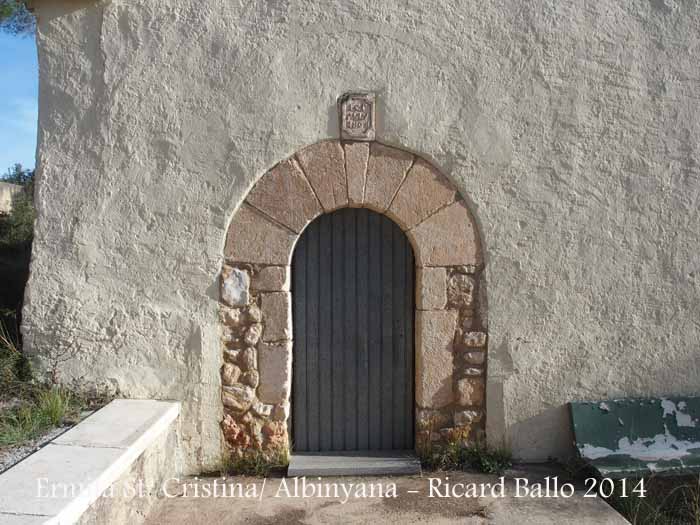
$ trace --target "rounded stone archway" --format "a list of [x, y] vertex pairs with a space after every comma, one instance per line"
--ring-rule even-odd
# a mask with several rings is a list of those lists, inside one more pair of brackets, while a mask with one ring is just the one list
[[476, 440], [484, 431], [485, 384], [487, 340], [478, 305], [480, 274], [483, 268], [482, 252], [476, 225], [462, 197], [449, 181], [425, 159], [406, 151], [374, 142], [344, 142], [330, 140], [311, 145], [273, 167], [259, 179], [235, 214], [228, 229], [221, 280], [221, 317], [223, 328], [222, 400], [225, 414], [221, 426], [226, 444], [233, 453], [253, 448], [268, 451], [289, 447], [288, 431], [293, 347], [290, 278], [290, 266], [295, 245], [305, 227], [318, 216], [344, 207], [364, 207], [388, 216], [407, 234], [415, 255], [415, 404], [417, 445], [457, 436]]

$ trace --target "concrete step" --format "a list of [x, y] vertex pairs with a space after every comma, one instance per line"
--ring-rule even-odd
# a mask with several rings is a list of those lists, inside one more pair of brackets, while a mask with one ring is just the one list
[[291, 477], [316, 476], [352, 476], [375, 475], [415, 475], [421, 473], [420, 463], [413, 450], [407, 451], [362, 451], [340, 452], [304, 453], [294, 453], [291, 457], [287, 475]]

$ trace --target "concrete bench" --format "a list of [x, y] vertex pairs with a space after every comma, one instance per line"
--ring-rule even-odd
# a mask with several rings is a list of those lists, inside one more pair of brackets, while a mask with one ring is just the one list
[[603, 476], [613, 478], [639, 476], [655, 473], [688, 473], [700, 471], [700, 397], [671, 397], [654, 399], [621, 399], [596, 402], [571, 402], [569, 406], [576, 446], [581, 456]]
[[[167, 435], [173, 433], [173, 424], [179, 413], [180, 403], [146, 400], [121, 400], [113, 401], [35, 453], [26, 458], [0, 476], [0, 523], [8, 525], [67, 524], [86, 519], [86, 511], [92, 511], [91, 521], [98, 523], [114, 522], [113, 516], [127, 514], [130, 509], [113, 509], [115, 505], [123, 504], [124, 500], [118, 497], [100, 498], [104, 492], [126, 476], [125, 483], [136, 484], [139, 474], [127, 478], [136, 461], [146, 461], [136, 470], [152, 472], [154, 479], [158, 472], [173, 465], [171, 441], [166, 441]], [[153, 459], [156, 454], [165, 459]]]

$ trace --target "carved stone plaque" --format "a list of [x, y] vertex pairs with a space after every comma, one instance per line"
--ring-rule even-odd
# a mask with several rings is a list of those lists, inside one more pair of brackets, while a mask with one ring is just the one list
[[375, 140], [375, 103], [376, 97], [374, 93], [346, 93], [339, 100], [341, 132], [341, 140], [369, 141]]

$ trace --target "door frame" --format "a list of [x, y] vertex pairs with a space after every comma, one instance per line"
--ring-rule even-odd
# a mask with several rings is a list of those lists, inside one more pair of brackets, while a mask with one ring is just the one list
[[484, 434], [486, 413], [485, 386], [487, 367], [487, 343], [482, 249], [477, 225], [458, 189], [432, 164], [416, 154], [376, 142], [343, 142], [329, 139], [307, 147], [271, 168], [256, 182], [234, 214], [227, 232], [220, 283], [220, 306], [222, 327], [222, 435], [229, 452], [288, 450], [293, 341], [290, 287], [290, 266], [294, 248], [304, 228], [319, 215], [345, 207], [364, 207], [387, 216], [404, 231], [413, 247], [416, 265], [415, 322], [415, 443], [419, 447], [437, 440], [463, 439], [476, 440]]

